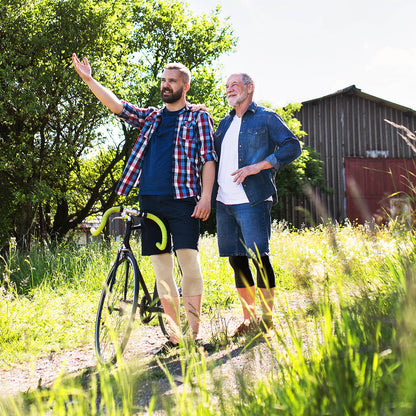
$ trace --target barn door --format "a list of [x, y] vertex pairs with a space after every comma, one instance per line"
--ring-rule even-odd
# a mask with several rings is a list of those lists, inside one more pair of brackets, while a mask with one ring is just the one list
[[367, 220], [375, 219], [377, 223], [386, 223], [392, 218], [403, 216], [405, 220], [409, 219], [412, 204], [416, 198], [415, 190], [416, 182], [416, 161], [412, 159], [397, 159], [381, 158], [377, 159], [365, 158], [344, 158], [345, 169], [346, 203], [347, 217], [353, 222], [363, 223]]

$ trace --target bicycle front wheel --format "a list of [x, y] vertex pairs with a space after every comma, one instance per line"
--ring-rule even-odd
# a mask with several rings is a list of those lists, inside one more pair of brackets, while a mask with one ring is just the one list
[[139, 289], [138, 268], [137, 263], [132, 253], [127, 251], [121, 254], [120, 258], [113, 266], [106, 280], [106, 282], [102, 291], [96, 318], [95, 337], [95, 347], [97, 356], [100, 362], [104, 364], [108, 364], [115, 363], [126, 347], [131, 331], [138, 303]]

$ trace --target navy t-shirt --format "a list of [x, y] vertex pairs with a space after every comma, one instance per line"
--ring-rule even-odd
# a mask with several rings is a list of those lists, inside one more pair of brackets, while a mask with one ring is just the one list
[[175, 111], [169, 111], [165, 108], [162, 113], [162, 119], [157, 129], [152, 136], [149, 143], [144, 157], [139, 190], [139, 195], [173, 195], [172, 167], [175, 132], [177, 121], [177, 116], [181, 110]]

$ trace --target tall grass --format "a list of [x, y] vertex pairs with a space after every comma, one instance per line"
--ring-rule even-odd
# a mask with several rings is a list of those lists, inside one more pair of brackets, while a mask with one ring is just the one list
[[[52, 352], [92, 343], [95, 315], [102, 284], [114, 260], [119, 243], [113, 241], [110, 245], [92, 244], [86, 247], [71, 245], [53, 249], [35, 246], [28, 255], [19, 254], [11, 243], [8, 257], [1, 259], [2, 284], [0, 288], [0, 367], [5, 368], [20, 361], [32, 361], [42, 355]], [[224, 271], [225, 260], [218, 258], [215, 237], [204, 236], [201, 240], [204, 249], [201, 254], [201, 260], [206, 281], [205, 290], [205, 300], [203, 309], [206, 313], [214, 308], [230, 305], [235, 299], [235, 293], [228, 271]], [[132, 241], [134, 251], [137, 257], [142, 273], [150, 288], [153, 287], [154, 275], [149, 258], [142, 258], [140, 254], [140, 244], [136, 241]]]
[[121, 416], [131, 416], [133, 412], [133, 394], [130, 371], [125, 365], [121, 365], [112, 372], [106, 367], [101, 368], [100, 373], [91, 377], [87, 388], [76, 379], [63, 378], [61, 373], [50, 390], [40, 390], [15, 398], [9, 398], [0, 402], [0, 415], [8, 416], [33, 415], [74, 416], [116, 415]]
[[[295, 231], [280, 223], [274, 224], [271, 243], [272, 260], [278, 279], [274, 319], [278, 323], [273, 339], [267, 341], [272, 355], [273, 371], [261, 378], [246, 374], [237, 375], [237, 390], [227, 389], [225, 379], [214, 368], [222, 364], [210, 361], [198, 352], [185, 350], [179, 360], [181, 371], [180, 383], [165, 364], [159, 363], [171, 384], [173, 393], [161, 402], [157, 394], [147, 410], [149, 414], [213, 415], [220, 414], [247, 415], [369, 415], [414, 414], [416, 370], [414, 345], [416, 330], [414, 322], [416, 290], [414, 271], [416, 242], [412, 231], [331, 225]], [[39, 250], [22, 259], [15, 251], [6, 259], [3, 274], [4, 283], [0, 298], [1, 367], [5, 368], [18, 360], [28, 360], [54, 349], [70, 348], [91, 341], [97, 300], [101, 285], [112, 259], [116, 245], [69, 248], [55, 252]], [[16, 399], [1, 404], [0, 410], [9, 415], [46, 414], [133, 414], [136, 410], [130, 386], [141, 389], [150, 384], [139, 382], [131, 379], [131, 374], [122, 366], [112, 374], [103, 369], [86, 383], [90, 390], [78, 383], [68, 384], [58, 382], [51, 390], [35, 392], [23, 402]], [[201, 260], [205, 280], [204, 311], [226, 308], [237, 301], [231, 270], [226, 261], [218, 257], [214, 236], [204, 236], [201, 241]], [[140, 259], [140, 265], [150, 277], [152, 273], [147, 259]]]
[[[249, 377], [246, 372], [239, 374], [238, 394], [218, 388], [210, 390], [210, 399], [206, 402], [201, 401], [206, 394], [204, 376], [193, 375], [197, 382], [187, 384], [193, 395], [187, 389], [177, 390], [174, 411], [170, 407], [168, 414], [192, 415], [197, 414], [274, 415], [415, 415], [415, 327], [414, 321], [416, 296], [415, 263], [415, 238], [411, 232], [398, 234], [383, 229], [375, 233], [363, 227], [359, 229], [346, 226], [314, 229], [293, 233], [286, 231], [276, 234], [281, 243], [285, 241], [284, 251], [291, 254], [279, 258], [278, 263], [283, 271], [283, 265], [288, 265], [288, 257], [296, 256], [303, 268], [297, 271], [297, 278], [290, 291], [280, 293], [277, 309], [283, 312], [276, 318], [280, 324], [275, 331], [277, 346], [270, 343], [275, 364], [274, 370], [265, 379]], [[304, 294], [314, 307], [313, 312], [291, 309], [286, 299], [294, 289]], [[190, 366], [184, 371], [183, 380], [196, 372]], [[194, 399], [199, 391], [201, 400]]]
[[18, 361], [32, 360], [41, 355], [45, 355], [51, 351], [57, 351], [91, 342], [91, 331], [98, 295], [105, 272], [108, 268], [109, 258], [108, 252], [97, 247], [83, 248], [68, 247], [54, 251], [36, 247], [27, 255], [21, 255], [11, 247], [8, 258], [4, 260], [4, 267], [2, 273], [3, 285], [0, 289], [0, 363], [3, 368]]

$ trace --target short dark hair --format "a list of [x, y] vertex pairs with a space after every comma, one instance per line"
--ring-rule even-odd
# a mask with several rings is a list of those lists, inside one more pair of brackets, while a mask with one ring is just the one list
[[191, 73], [189, 69], [187, 67], [180, 63], [170, 63], [165, 66], [165, 69], [169, 69], [169, 70], [173, 69], [179, 71], [184, 83], [189, 84], [191, 83]]

